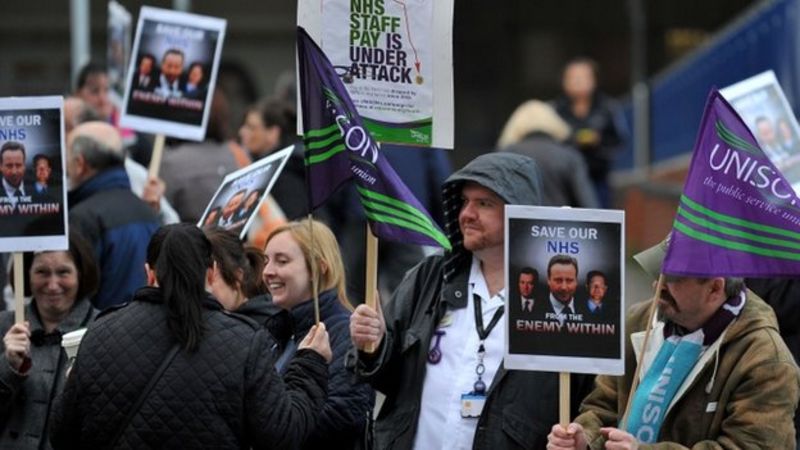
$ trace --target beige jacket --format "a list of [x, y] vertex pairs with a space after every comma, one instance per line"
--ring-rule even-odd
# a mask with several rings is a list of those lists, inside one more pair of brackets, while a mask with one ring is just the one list
[[[669, 407], [656, 444], [641, 444], [640, 449], [732, 449], [737, 448], [794, 449], [796, 444], [793, 418], [800, 396], [800, 372], [792, 356], [779, 335], [777, 321], [771, 307], [748, 289], [746, 304], [739, 317], [730, 324], [717, 341], [704, 352], [695, 369], [689, 375]], [[628, 314], [627, 331], [630, 335], [626, 350], [626, 375], [622, 377], [597, 376], [595, 389], [583, 402], [580, 416], [575, 420], [585, 428], [590, 448], [602, 449], [605, 440], [599, 432], [601, 426], [618, 426], [619, 417], [626, 407], [636, 362], [641, 358], [641, 351], [634, 352], [634, 342], [641, 348], [650, 302], [633, 306]], [[662, 323], [657, 323], [644, 353], [643, 375], [663, 340]]]

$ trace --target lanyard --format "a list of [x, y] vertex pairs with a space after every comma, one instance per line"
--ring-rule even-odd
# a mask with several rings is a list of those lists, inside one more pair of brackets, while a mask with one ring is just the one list
[[475, 318], [476, 330], [480, 340], [477, 354], [478, 358], [478, 363], [475, 370], [477, 376], [477, 380], [474, 384], [473, 391], [477, 394], [485, 394], [486, 390], [486, 384], [482, 380], [482, 376], [485, 371], [485, 367], [483, 361], [485, 354], [485, 349], [484, 342], [501, 318], [504, 312], [504, 306], [501, 305], [494, 314], [487, 328], [484, 328], [481, 304], [482, 300], [477, 294], [473, 294], [473, 298]]
[[488, 326], [488, 328], [484, 329], [482, 314], [481, 298], [477, 294], [473, 294], [476, 330], [481, 342], [481, 347], [483, 342], [488, 336], [497, 323], [498, 323], [504, 312], [504, 307], [501, 305], [493, 316]]

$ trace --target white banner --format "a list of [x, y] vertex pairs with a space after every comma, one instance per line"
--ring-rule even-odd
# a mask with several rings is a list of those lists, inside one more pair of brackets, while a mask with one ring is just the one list
[[321, 47], [341, 78], [365, 124], [377, 141], [409, 145], [453, 148], [452, 0], [441, 1], [427, 0], [325, 0], [301, 0], [299, 4], [298, 21]]

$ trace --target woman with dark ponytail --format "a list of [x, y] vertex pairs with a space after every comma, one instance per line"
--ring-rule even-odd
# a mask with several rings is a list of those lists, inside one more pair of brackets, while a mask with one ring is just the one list
[[149, 286], [138, 290], [130, 304], [103, 312], [87, 331], [67, 383], [51, 417], [51, 442], [54, 448], [212, 448], [217, 449], [266, 448], [292, 448], [315, 428], [327, 390], [327, 364], [332, 358], [327, 332], [322, 324], [309, 332], [283, 378], [276, 374], [271, 349], [272, 341], [264, 330], [252, 321], [227, 313], [209, 292], [219, 273], [215, 268], [211, 244], [201, 230], [190, 224], [176, 224], [160, 228], [148, 245], [146, 270]]
[[190, 352], [195, 351], [204, 331], [203, 303], [207, 301], [209, 296], [205, 289], [207, 271], [213, 269], [210, 243], [201, 233], [197, 233], [195, 227], [184, 225], [173, 227], [164, 227], [152, 237], [147, 249], [147, 261], [145, 265], [148, 285], [160, 288], [162, 298], [167, 310], [167, 323], [174, 339], [179, 342], [181, 347]]

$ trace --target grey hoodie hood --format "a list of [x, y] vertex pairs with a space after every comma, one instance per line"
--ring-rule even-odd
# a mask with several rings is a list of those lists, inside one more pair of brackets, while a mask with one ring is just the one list
[[541, 205], [541, 178], [538, 167], [532, 158], [518, 154], [493, 152], [481, 155], [450, 176], [443, 184], [443, 196], [445, 232], [452, 245], [452, 251], [446, 254], [444, 273], [445, 282], [449, 282], [457, 270], [471, 259], [471, 253], [463, 248], [463, 239], [457, 218], [462, 205], [462, 188], [465, 182], [474, 182], [494, 192], [508, 204], [521, 205]]

